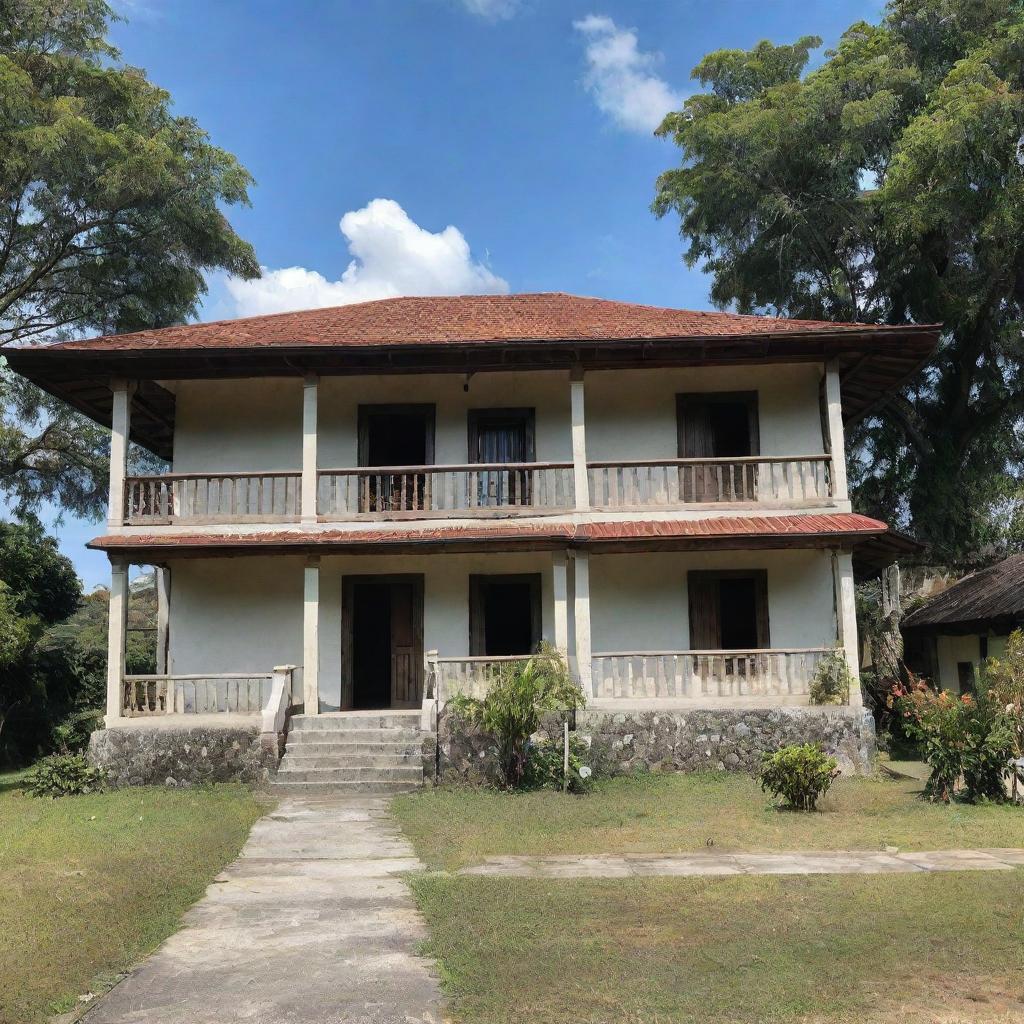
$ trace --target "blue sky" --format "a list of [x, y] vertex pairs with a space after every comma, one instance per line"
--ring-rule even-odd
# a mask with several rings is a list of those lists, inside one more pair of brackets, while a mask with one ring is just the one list
[[[254, 244], [267, 276], [253, 285], [213, 278], [202, 312], [205, 319], [344, 302], [404, 293], [557, 290], [655, 304], [708, 309], [706, 279], [683, 264], [676, 222], [656, 220], [649, 211], [656, 175], [677, 161], [677, 149], [650, 133], [662, 114], [699, 86], [689, 80], [690, 69], [710, 50], [818, 34], [829, 46], [852, 21], [878, 18], [878, 0], [736, 0], [623, 3], [592, 0], [273, 0], [122, 0], [118, 6], [127, 19], [112, 32], [124, 58], [171, 92], [178, 112], [195, 117], [217, 144], [235, 153], [256, 179], [251, 208], [229, 213], [237, 230]], [[102, 531], [98, 525], [68, 520], [56, 530], [88, 586], [108, 581], [106, 558], [83, 551], [84, 541]]]

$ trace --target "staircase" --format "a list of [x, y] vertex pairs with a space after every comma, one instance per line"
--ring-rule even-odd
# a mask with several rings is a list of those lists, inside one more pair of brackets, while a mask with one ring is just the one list
[[297, 793], [388, 793], [407, 791], [423, 785], [422, 750], [423, 735], [420, 729], [420, 711], [408, 711], [358, 711], [294, 716], [291, 720], [285, 752], [271, 786]]

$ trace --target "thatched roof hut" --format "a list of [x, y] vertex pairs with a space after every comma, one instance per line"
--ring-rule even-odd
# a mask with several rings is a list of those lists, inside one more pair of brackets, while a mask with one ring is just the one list
[[990, 567], [970, 574], [931, 598], [904, 618], [901, 625], [904, 631], [918, 631], [955, 635], [991, 633], [1003, 636], [1024, 625], [1024, 555], [1014, 555]]

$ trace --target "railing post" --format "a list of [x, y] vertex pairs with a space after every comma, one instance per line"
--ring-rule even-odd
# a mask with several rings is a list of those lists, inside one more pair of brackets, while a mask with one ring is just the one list
[[315, 523], [317, 519], [317, 441], [318, 419], [318, 376], [308, 375], [303, 380], [303, 424], [301, 499], [300, 515], [302, 523]]
[[845, 455], [844, 427], [842, 417], [840, 378], [836, 362], [831, 362], [826, 365], [825, 380], [825, 396], [827, 411], [829, 450], [832, 458], [832, 471], [833, 499], [838, 502], [845, 502], [849, 499]]
[[123, 716], [123, 696], [128, 587], [128, 563], [111, 558], [111, 584], [108, 611], [108, 638], [106, 723], [108, 727]]
[[134, 386], [124, 379], [113, 379], [111, 383], [112, 398], [108, 512], [108, 525], [112, 527], [122, 526], [126, 519], [125, 496], [125, 484], [130, 428], [130, 407]]
[[590, 510], [590, 500], [586, 448], [585, 423], [585, 403], [584, 374], [581, 367], [571, 369], [570, 377], [571, 419], [575, 509], [580, 510]]

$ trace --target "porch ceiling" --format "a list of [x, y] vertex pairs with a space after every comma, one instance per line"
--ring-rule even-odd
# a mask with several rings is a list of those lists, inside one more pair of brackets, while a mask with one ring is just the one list
[[851, 512], [817, 515], [718, 517], [690, 520], [628, 521], [576, 523], [501, 524], [395, 529], [301, 529], [241, 532], [113, 534], [95, 538], [88, 547], [134, 561], [158, 562], [169, 557], [217, 557], [262, 554], [357, 554], [540, 550], [579, 548], [603, 552], [852, 546], [887, 533], [886, 524]]

